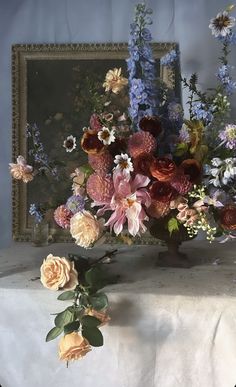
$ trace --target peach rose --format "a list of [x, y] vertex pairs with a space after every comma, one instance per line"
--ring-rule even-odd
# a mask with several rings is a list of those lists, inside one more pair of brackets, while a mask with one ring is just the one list
[[86, 355], [90, 350], [91, 352], [91, 347], [88, 341], [78, 333], [77, 332], [73, 332], [69, 334], [68, 334], [61, 338], [60, 342], [59, 343], [59, 356], [60, 360], [71, 361], [80, 359]]
[[102, 233], [104, 221], [101, 219], [98, 221], [96, 217], [94, 217], [88, 210], [83, 212], [79, 212], [74, 215], [71, 219], [70, 224], [70, 232], [72, 236], [75, 240], [75, 243], [81, 247], [88, 248], [94, 244], [100, 237]]
[[9, 164], [10, 172], [11, 174], [14, 179], [21, 180], [25, 183], [27, 183], [33, 180], [33, 167], [29, 165], [27, 165], [26, 161], [23, 156], [18, 156], [17, 158], [17, 162], [16, 164], [12, 163]]
[[75, 288], [78, 283], [78, 274], [74, 267], [74, 263], [67, 259], [63, 257], [57, 257], [49, 254], [45, 260], [44, 260], [42, 265], [40, 269], [41, 275], [41, 281], [44, 286], [45, 287], [52, 290], [56, 290], [63, 289], [67, 290]]

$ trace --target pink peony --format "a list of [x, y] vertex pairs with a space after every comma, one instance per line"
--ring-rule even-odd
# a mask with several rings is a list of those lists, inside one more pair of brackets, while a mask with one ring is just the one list
[[[124, 225], [127, 220], [129, 233], [133, 236], [146, 231], [146, 228], [143, 222], [149, 220], [143, 207], [149, 207], [151, 200], [149, 193], [145, 187], [149, 184], [150, 180], [149, 178], [138, 173], [133, 180], [131, 177], [125, 177], [122, 173], [115, 171], [113, 175], [114, 189], [114, 193], [110, 202], [106, 204], [103, 208], [98, 211], [98, 216], [109, 210], [113, 211], [113, 213], [110, 217], [105, 226], [110, 226], [118, 236], [122, 231]], [[94, 203], [94, 205], [98, 205], [98, 203]]]

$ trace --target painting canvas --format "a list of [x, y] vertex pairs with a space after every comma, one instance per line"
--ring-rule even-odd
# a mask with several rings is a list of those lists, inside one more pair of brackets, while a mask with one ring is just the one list
[[[101, 87], [106, 73], [109, 69], [122, 67], [123, 75], [127, 76], [126, 64], [125, 60], [128, 55], [127, 44], [75, 45], [13, 45], [13, 52], [13, 160], [19, 154], [26, 156], [29, 145], [26, 130], [27, 124], [36, 124], [40, 130], [42, 141], [49, 158], [60, 160], [65, 158], [65, 150], [62, 145], [65, 138], [72, 133], [75, 133], [78, 139], [82, 136], [83, 128], [88, 126], [90, 116], [93, 109], [94, 97]], [[30, 240], [33, 223], [32, 218], [29, 214], [29, 204], [40, 202], [42, 197], [52, 205], [62, 204], [69, 195], [70, 189], [69, 179], [64, 179], [63, 188], [59, 182], [38, 178], [26, 185], [17, 182], [13, 182], [13, 236], [15, 240], [21, 241]], [[176, 94], [180, 97], [176, 80], [178, 68], [174, 70], [160, 67], [160, 58], [176, 46], [172, 43], [154, 43], [153, 48], [156, 64], [157, 72], [170, 89], [174, 89]], [[69, 173], [85, 161], [85, 152], [66, 153], [65, 172]], [[53, 221], [50, 226], [54, 241], [65, 241], [70, 240], [69, 232], [59, 228]]]

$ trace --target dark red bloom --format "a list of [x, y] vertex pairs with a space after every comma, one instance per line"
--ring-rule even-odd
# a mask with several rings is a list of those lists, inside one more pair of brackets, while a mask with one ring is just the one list
[[180, 167], [185, 175], [188, 175], [191, 182], [194, 183], [198, 182], [201, 176], [202, 170], [201, 164], [196, 160], [194, 159], [186, 159], [181, 163]]
[[150, 132], [153, 136], [157, 136], [161, 133], [162, 129], [162, 125], [160, 120], [159, 117], [153, 116], [146, 116], [142, 118], [139, 123], [139, 126], [141, 130]]
[[98, 139], [98, 135], [96, 131], [89, 129], [87, 129], [84, 133], [84, 134], [81, 140], [81, 146], [84, 151], [89, 154], [97, 154], [101, 153], [104, 149], [105, 148], [103, 143]]
[[233, 205], [229, 204], [230, 205], [226, 205], [220, 212], [220, 223], [223, 228], [230, 231], [235, 231], [236, 229], [236, 206], [232, 204]]
[[178, 194], [176, 190], [169, 184], [164, 182], [156, 181], [154, 182], [153, 182], [149, 189], [150, 195], [153, 200], [161, 202], [165, 202], [165, 203], [169, 202], [175, 198]]
[[176, 165], [171, 159], [165, 158], [158, 158], [153, 161], [153, 162], [150, 169], [151, 171], [152, 176], [156, 178], [158, 180], [163, 182], [167, 182], [171, 181], [174, 176], [176, 175], [177, 169]]
[[134, 169], [135, 173], [137, 173], [151, 177], [150, 167], [154, 160], [154, 156], [150, 154], [144, 153], [137, 157], [133, 160]]

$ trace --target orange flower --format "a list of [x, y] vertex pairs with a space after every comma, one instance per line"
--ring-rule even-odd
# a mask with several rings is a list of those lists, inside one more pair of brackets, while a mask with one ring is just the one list
[[233, 205], [229, 204], [230, 205], [226, 205], [220, 212], [220, 221], [221, 225], [225, 230], [234, 231], [236, 230], [236, 206], [232, 204]]
[[86, 355], [90, 350], [91, 352], [91, 347], [88, 341], [78, 333], [77, 332], [73, 332], [69, 334], [68, 334], [61, 338], [60, 342], [59, 343], [59, 356], [60, 360], [71, 361], [80, 359]]
[[177, 167], [173, 161], [167, 158], [158, 158], [153, 161], [153, 162], [150, 169], [151, 171], [152, 176], [158, 180], [164, 182], [168, 182], [172, 180], [172, 179], [175, 175], [177, 171]]
[[86, 129], [83, 136], [81, 140], [81, 146], [84, 151], [89, 154], [98, 154], [102, 152], [103, 152], [104, 148], [105, 148], [103, 143], [99, 140], [97, 131], [87, 128], [89, 129]]

